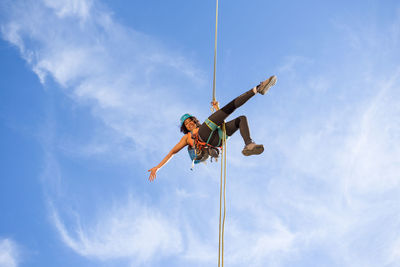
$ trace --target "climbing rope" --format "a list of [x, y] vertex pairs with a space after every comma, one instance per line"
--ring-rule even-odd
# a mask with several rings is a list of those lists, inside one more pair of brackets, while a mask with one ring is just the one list
[[[218, 261], [218, 267], [224, 267], [224, 230], [226, 214], [226, 165], [227, 157], [226, 134], [225, 121], [222, 125], [223, 134], [222, 139], [221, 164], [220, 189], [220, 201], [219, 224], [219, 240]], [[212, 97], [213, 102], [216, 102], [216, 74], [217, 52], [217, 41], [218, 19], [218, 0], [216, 0], [216, 9], [215, 32], [214, 55], [214, 62], [213, 85], [213, 99]], [[222, 197], [223, 199], [223, 213], [222, 210]], [[222, 216], [222, 222], [220, 221]]]
[[[227, 157], [226, 134], [225, 124], [224, 122], [222, 126], [223, 128], [222, 149], [221, 158], [221, 165], [220, 188], [220, 203], [219, 226], [219, 246], [218, 263], [218, 267], [222, 266], [223, 267], [224, 265], [224, 230], [226, 214], [226, 173]], [[223, 216], [222, 213], [222, 195], [223, 197]], [[222, 225], [221, 222], [221, 216], [223, 217], [222, 221]]]
[[215, 34], [214, 51], [214, 65], [213, 82], [213, 101], [216, 101], [216, 72], [217, 54], [217, 39], [218, 21], [218, 0], [216, 0], [216, 13], [215, 30]]

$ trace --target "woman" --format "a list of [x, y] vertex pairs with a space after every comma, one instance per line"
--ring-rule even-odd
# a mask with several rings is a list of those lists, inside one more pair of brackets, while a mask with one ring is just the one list
[[[203, 161], [211, 155], [213, 157], [218, 157], [218, 148], [221, 144], [220, 127], [226, 118], [237, 108], [241, 106], [257, 93], [264, 95], [277, 81], [277, 77], [274, 75], [248, 91], [236, 98], [220, 109], [218, 109], [218, 102], [212, 102], [212, 104], [217, 111], [210, 116], [203, 124], [200, 124], [196, 117], [189, 114], [184, 114], [181, 118], [181, 131], [185, 134], [181, 139], [164, 158], [158, 165], [148, 170], [150, 172], [149, 181], [155, 180], [157, 171], [169, 161], [172, 157], [176, 153], [186, 146], [188, 146], [192, 160], [196, 163]], [[239, 116], [225, 124], [227, 136], [230, 136], [239, 129], [245, 144], [242, 154], [246, 156], [261, 154], [264, 150], [263, 145], [254, 143], [251, 138], [247, 121], [246, 116]]]

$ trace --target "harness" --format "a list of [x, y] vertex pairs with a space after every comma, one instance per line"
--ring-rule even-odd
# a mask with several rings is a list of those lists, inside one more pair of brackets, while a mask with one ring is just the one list
[[[197, 164], [201, 162], [205, 162], [211, 155], [211, 162], [213, 157], [217, 160], [219, 155], [219, 151], [222, 147], [223, 129], [212, 121], [208, 119], [205, 122], [207, 126], [212, 130], [206, 142], [201, 139], [198, 133], [194, 134], [192, 131], [191, 136], [194, 142], [194, 146], [188, 146], [188, 152], [190, 157], [192, 161], [192, 169], [194, 168], [194, 164]], [[211, 138], [213, 134], [217, 129], [218, 133], [219, 139], [217, 146], [213, 146], [209, 143]]]

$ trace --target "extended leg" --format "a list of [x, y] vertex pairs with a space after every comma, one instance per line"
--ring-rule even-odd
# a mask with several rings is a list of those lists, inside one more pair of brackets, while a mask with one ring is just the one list
[[[240, 96], [236, 98], [230, 102], [222, 108], [211, 115], [208, 119], [220, 127], [224, 121], [234, 110], [242, 105], [253, 96], [255, 95], [255, 92], [251, 89]], [[212, 132], [209, 126], [205, 122], [199, 128], [199, 135], [203, 141], [207, 141], [209, 137], [210, 139], [209, 143], [212, 145], [217, 145], [219, 141], [219, 137], [217, 131]], [[211, 138], [210, 134], [212, 134]]]
[[251, 89], [233, 100], [219, 110], [212, 114], [208, 119], [210, 120], [219, 126], [224, 122], [224, 120], [238, 108], [248, 101], [251, 97], [255, 95], [255, 93], [253, 89]]
[[219, 110], [212, 114], [208, 119], [215, 123], [216, 125], [220, 126], [227, 117], [234, 112], [237, 108], [241, 106], [245, 103], [253, 96], [257, 93], [257, 92], [264, 95], [268, 90], [271, 87], [275, 84], [277, 80], [276, 76], [271, 76], [270, 78], [262, 82], [257, 86], [244, 93], [233, 100]]
[[[209, 120], [218, 126], [222, 125], [222, 124], [227, 117], [234, 112], [237, 108], [241, 106], [257, 93], [264, 94], [268, 91], [268, 89], [276, 83], [276, 76], [271, 76], [270, 78], [262, 82], [257, 86], [239, 96], [217, 111], [207, 118]], [[262, 153], [263, 149], [262, 145], [257, 145], [251, 140], [246, 118], [242, 116], [230, 122], [229, 127], [230, 128], [228, 131], [228, 123], [226, 124], [227, 128], [227, 135], [230, 136], [239, 128], [242, 136], [246, 145], [244, 150], [241, 152], [245, 155], [259, 154]], [[210, 127], [204, 122], [199, 129], [199, 135], [203, 141], [209, 140], [210, 145], [214, 145], [218, 144], [219, 137], [218, 136], [217, 131], [212, 132]], [[210, 133], [212, 135], [210, 138]]]

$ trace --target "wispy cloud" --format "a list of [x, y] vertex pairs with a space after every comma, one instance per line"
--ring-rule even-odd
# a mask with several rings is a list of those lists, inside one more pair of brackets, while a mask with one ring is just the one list
[[15, 242], [10, 239], [0, 239], [0, 266], [3, 267], [17, 267], [20, 260], [19, 259], [19, 254], [17, 246]]
[[[341, 266], [395, 266], [398, 235], [390, 236], [388, 232], [396, 232], [400, 218], [398, 208], [393, 206], [400, 201], [400, 170], [399, 121], [400, 81], [398, 60], [394, 65], [392, 60], [400, 56], [397, 49], [399, 35], [393, 40], [392, 27], [364, 32], [360, 32], [348, 26], [345, 32], [340, 32], [344, 40], [350, 35], [352, 39], [362, 40], [356, 46], [353, 42], [349, 52], [351, 59], [344, 55], [328, 61], [332, 66], [326, 65], [314, 60], [302, 66], [302, 70], [295, 73], [293, 64], [286, 64], [281, 68], [282, 74], [289, 73], [288, 80], [283, 82], [290, 86], [290, 93], [297, 96], [295, 99], [282, 94], [294, 106], [299, 108], [286, 111], [276, 108], [280, 121], [272, 120], [264, 123], [265, 128], [276, 128], [268, 134], [273, 134], [272, 153], [280, 159], [281, 169], [267, 168], [276, 172], [267, 185], [269, 197], [264, 198], [266, 206], [272, 202], [280, 208], [273, 213], [280, 218], [284, 218], [295, 235], [295, 248], [302, 248], [302, 254], [317, 251]], [[275, 158], [264, 163], [270, 165], [276, 163]], [[331, 54], [339, 53], [331, 48], [321, 47], [321, 49], [330, 49]], [[305, 69], [312, 70], [312, 74], [304, 75]], [[299, 264], [305, 259], [297, 255]], [[390, 35], [391, 38], [379, 39], [384, 35]], [[385, 64], [394, 68], [380, 68]], [[297, 120], [285, 120], [291, 116]], [[255, 201], [262, 196], [250, 198]], [[356, 55], [359, 61], [352, 61]], [[336, 66], [345, 66], [342, 70]], [[385, 46], [386, 52], [380, 50]], [[378, 26], [372, 25], [370, 29]]]
[[[50, 80], [55, 81], [68, 96], [77, 103], [90, 108], [93, 115], [103, 123], [102, 128], [93, 140], [81, 144], [70, 141], [58, 146], [54, 128], [55, 121], [50, 121], [42, 139], [45, 152], [45, 164], [42, 178], [47, 196], [52, 204], [50, 209], [52, 220], [64, 243], [80, 255], [101, 260], [120, 258], [125, 258], [135, 262], [142, 263], [154, 258], [178, 253], [182, 248], [180, 233], [172, 221], [155, 208], [139, 204], [133, 200], [125, 204], [120, 203], [115, 207], [99, 215], [98, 222], [90, 227], [84, 227], [78, 223], [75, 228], [69, 224], [71, 216], [61, 217], [60, 212], [65, 206], [63, 202], [64, 192], [62, 186], [63, 177], [56, 154], [58, 148], [75, 156], [90, 156], [101, 153], [113, 158], [120, 154], [130, 156], [140, 153], [144, 157], [135, 157], [135, 161], [145, 161], [147, 155], [167, 145], [161, 142], [157, 147], [153, 146], [155, 138], [148, 133], [161, 131], [168, 140], [167, 125], [175, 125], [183, 106], [180, 96], [174, 92], [180, 86], [190, 86], [194, 92], [203, 83], [202, 72], [197, 69], [177, 51], [171, 51], [165, 48], [155, 39], [115, 22], [110, 12], [98, 1], [68, 1], [16, 1], [8, 3], [4, 16], [6, 20], [1, 26], [2, 37], [17, 47], [21, 54], [46, 88]], [[131, 152], [126, 149], [127, 140], [135, 144], [130, 146]]]
[[[338, 28], [337, 39], [344, 51], [321, 46], [331, 56], [323, 59], [289, 55], [278, 69], [280, 80], [273, 94], [278, 103], [269, 109], [273, 115], [252, 122], [252, 131], [268, 143], [266, 153], [258, 158], [241, 158], [242, 142], [231, 139], [228, 189], [228, 219], [226, 231], [226, 259], [230, 266], [308, 266], [311, 257], [313, 264], [331, 262], [331, 266], [395, 266], [399, 259], [399, 238], [396, 233], [400, 222], [399, 198], [400, 148], [399, 102], [400, 94], [398, 61], [392, 62], [392, 57], [398, 57], [399, 25], [396, 21], [389, 30], [379, 29], [375, 32], [362, 32], [347, 26]], [[64, 151], [92, 156], [98, 152], [115, 157], [115, 145], [129, 139], [136, 143], [132, 152], [155, 152], [153, 131], [166, 133], [167, 125], [175, 125], [175, 120], [184, 108], [184, 96], [178, 96], [176, 88], [180, 85], [195, 86], [199, 71], [182, 56], [166, 49], [150, 37], [116, 23], [110, 13], [96, 1], [33, 2], [21, 0], [11, 10], [8, 23], [2, 25], [3, 38], [17, 46], [43, 84], [53, 78], [76, 103], [88, 106], [106, 127], [92, 142], [84, 143], [82, 149], [73, 142], [62, 147]], [[144, 204], [133, 197], [127, 201], [117, 201], [114, 206], [105, 207], [90, 220], [81, 214], [71, 215], [56, 204], [50, 208], [52, 221], [65, 244], [80, 255], [101, 260], [123, 258], [144, 266], [153, 257], [174, 256], [183, 262], [183, 266], [202, 266], [214, 263], [217, 255], [217, 223], [218, 177], [215, 167], [200, 168], [180, 183], [181, 189], [158, 195], [162, 202], [176, 208], [172, 212]], [[54, 180], [63, 179], [58, 163], [49, 147], [45, 176]], [[167, 141], [158, 145], [159, 150], [167, 151], [172, 143]], [[162, 170], [173, 179], [179, 174], [173, 170]], [[128, 154], [127, 149], [120, 145], [120, 151]], [[391, 38], [375, 38], [387, 35]]]
[[80, 221], [79, 215], [77, 215], [75, 227], [71, 226], [66, 226], [61, 219], [57, 210], [53, 206], [51, 214], [52, 219], [64, 242], [77, 253], [83, 256], [102, 260], [117, 259], [126, 259], [132, 262], [136, 266], [161, 257], [165, 257], [180, 253], [182, 249], [182, 239], [179, 231], [176, 226], [160, 212], [153, 208], [149, 208], [142, 204], [136, 204], [131, 197], [129, 200], [118, 204], [108, 211], [103, 211], [95, 221], [93, 225], [86, 227], [79, 223]]
[[[97, 1], [74, 1], [17, 1], [9, 5], [7, 12], [8, 21], [1, 26], [3, 38], [18, 47], [23, 58], [27, 60], [44, 85], [50, 77], [65, 89], [65, 93], [78, 102], [92, 107], [93, 114], [121, 136], [133, 140], [136, 144], [136, 149], [151, 148], [152, 138], [145, 133], [164, 129], [168, 125], [176, 124], [174, 118], [178, 117], [184, 105], [178, 100], [182, 97], [173, 92], [181, 86], [196, 88], [203, 83], [203, 73], [177, 52], [167, 50], [155, 39], [115, 22], [109, 11]], [[104, 151], [94, 149], [92, 153]], [[140, 127], [133, 126], [140, 124]]]
[[91, 9], [93, 4], [92, 0], [81, 1], [77, 0], [62, 1], [58, 1], [44, 0], [43, 2], [49, 7], [53, 9], [59, 17], [65, 17], [69, 16], [76, 17], [83, 19], [90, 17], [91, 13]]

